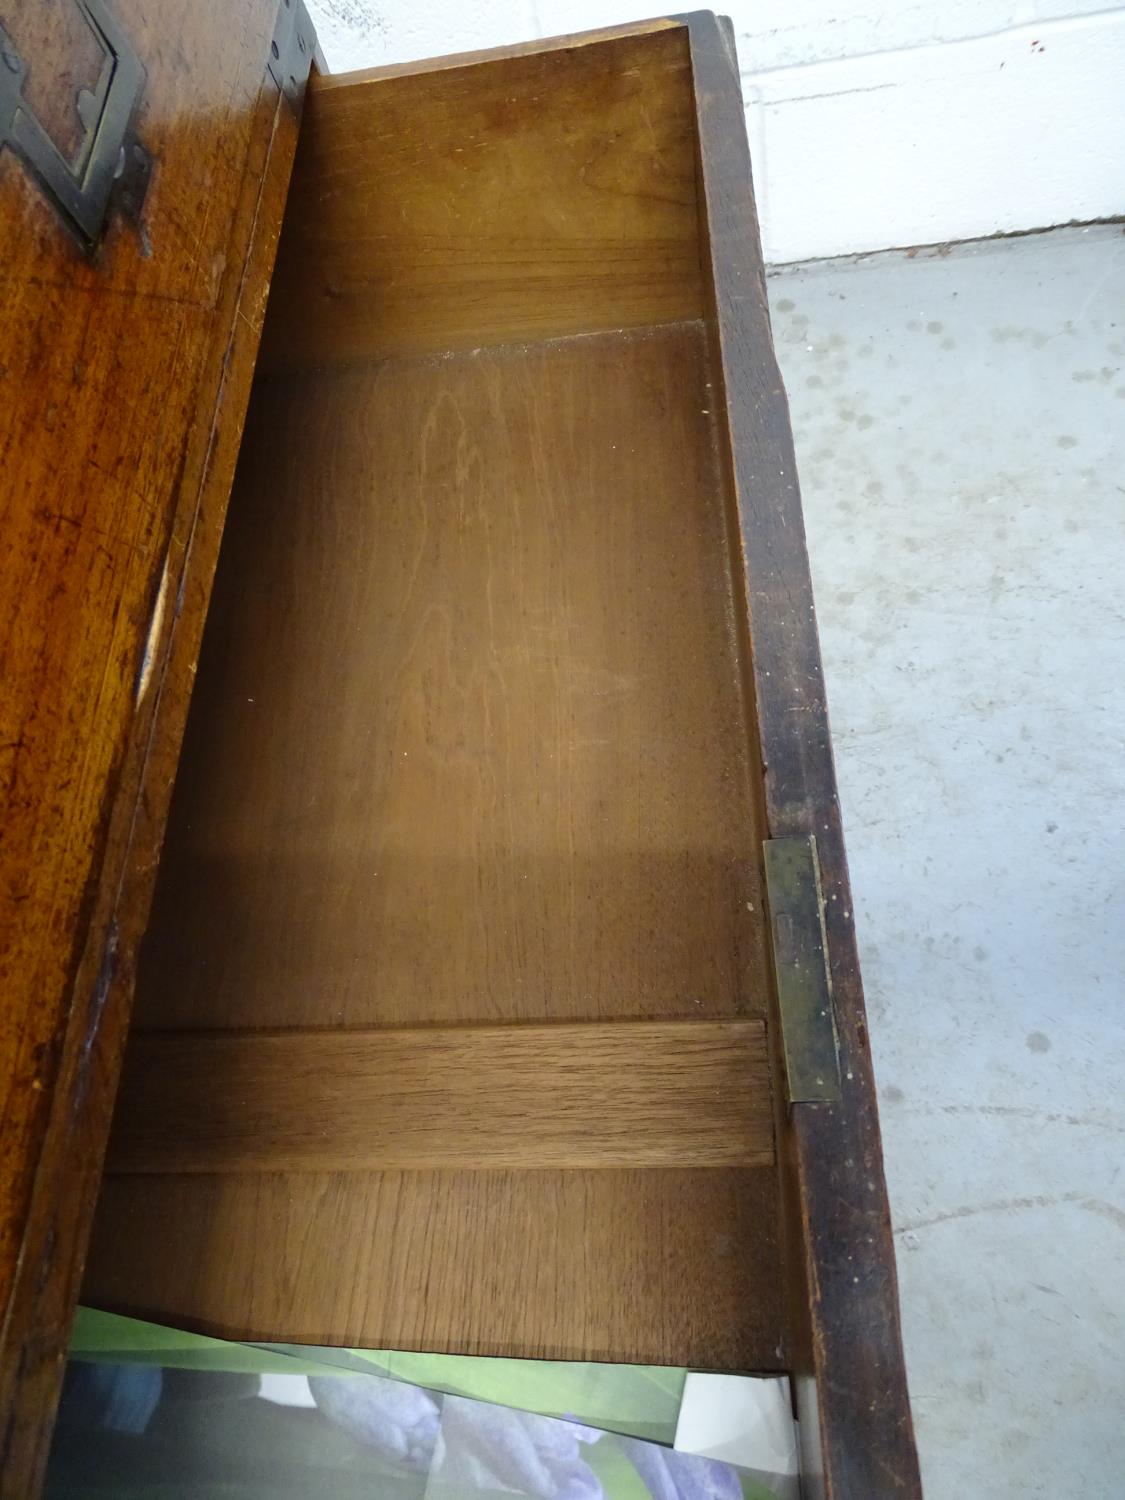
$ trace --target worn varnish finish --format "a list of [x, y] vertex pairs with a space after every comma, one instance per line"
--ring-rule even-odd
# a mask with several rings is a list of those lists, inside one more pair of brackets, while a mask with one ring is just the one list
[[895, 1266], [873, 1077], [824, 687], [787, 401], [773, 350], [733, 36], [729, 23], [704, 14], [688, 19], [699, 118], [700, 172], [713, 303], [712, 324], [723, 384], [723, 412], [737, 504], [768, 835], [813, 834], [817, 840], [840, 1053], [842, 1097], [838, 1105], [794, 1105], [785, 1152], [790, 1152], [800, 1224], [792, 1251], [803, 1259], [799, 1279], [809, 1312], [809, 1345], [794, 1345], [809, 1491], [842, 1500], [921, 1495], [901, 1344]]
[[130, 1046], [107, 1168], [108, 1172], [182, 1172], [661, 1168], [770, 1166], [774, 1158], [763, 1022], [666, 1022], [655, 1023], [499, 1026], [237, 1034], [226, 1037], [194, 1034], [138, 1035]]
[[[38, 185], [9, 151], [0, 152], [0, 229], [5, 316], [0, 331], [0, 640], [4, 685], [0, 745], [3, 845], [0, 1077], [4, 1100], [4, 1150], [0, 1172], [0, 1288], [5, 1308], [0, 1364], [0, 1406], [4, 1414], [0, 1493], [26, 1500], [41, 1470], [98, 1179], [129, 1003], [134, 952], [144, 919], [260, 326], [296, 135], [296, 117], [280, 100], [264, 69], [276, 8], [271, 0], [243, 5], [234, 26], [224, 5], [143, 5], [120, 2], [114, 10], [148, 71], [136, 126], [157, 163], [138, 228], [114, 221], [93, 260], [83, 257]], [[66, 6], [2, 6], [2, 18], [37, 78], [28, 94], [64, 144], [74, 81], [86, 81], [85, 32], [73, 34]]]

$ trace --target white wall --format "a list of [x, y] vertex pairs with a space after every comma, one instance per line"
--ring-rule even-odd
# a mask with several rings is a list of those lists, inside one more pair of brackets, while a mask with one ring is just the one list
[[[898, 4], [859, 0], [727, 0], [737, 34], [766, 258], [781, 262], [982, 236], [1125, 213], [1125, 8], [1086, 0], [908, 0]], [[365, 0], [308, 0], [330, 68], [342, 71], [596, 27], [654, 14], [650, 0]]]

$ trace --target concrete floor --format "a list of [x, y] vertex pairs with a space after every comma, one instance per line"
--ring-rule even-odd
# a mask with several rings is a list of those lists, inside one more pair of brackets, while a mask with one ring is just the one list
[[882, 1111], [911, 1387], [928, 1500], [1125, 1497], [1125, 851], [1125, 246], [1120, 225], [780, 269], [770, 279], [775, 332], [793, 412]]

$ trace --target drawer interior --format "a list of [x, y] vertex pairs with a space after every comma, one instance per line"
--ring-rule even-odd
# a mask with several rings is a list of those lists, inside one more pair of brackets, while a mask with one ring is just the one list
[[761, 861], [763, 831], [735, 529], [711, 330], [687, 34], [662, 28], [480, 61], [313, 81], [173, 803], [84, 1291], [91, 1303], [236, 1338], [771, 1371], [785, 1362], [778, 1177]]

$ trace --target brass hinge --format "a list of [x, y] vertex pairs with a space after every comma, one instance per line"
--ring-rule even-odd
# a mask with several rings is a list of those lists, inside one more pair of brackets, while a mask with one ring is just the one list
[[817, 851], [814, 837], [802, 836], [765, 840], [765, 871], [782, 1043], [790, 1103], [831, 1103], [840, 1099], [840, 1072]]

